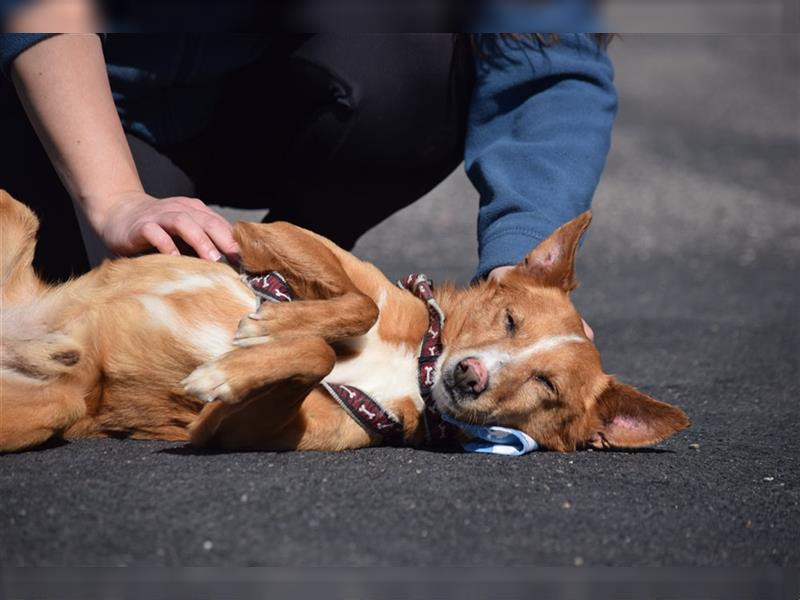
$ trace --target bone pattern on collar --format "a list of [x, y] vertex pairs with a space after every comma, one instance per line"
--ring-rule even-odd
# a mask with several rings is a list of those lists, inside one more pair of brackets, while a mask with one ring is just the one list
[[429, 314], [429, 326], [424, 335], [421, 344], [419, 356], [419, 383], [420, 393], [424, 401], [423, 420], [425, 427], [426, 441], [428, 445], [441, 446], [455, 444], [458, 429], [444, 420], [436, 409], [432, 391], [435, 381], [437, 362], [442, 353], [443, 347], [441, 338], [445, 319], [443, 312], [434, 298], [432, 281], [425, 275], [412, 273], [396, 283], [399, 287], [412, 293], [425, 303]]

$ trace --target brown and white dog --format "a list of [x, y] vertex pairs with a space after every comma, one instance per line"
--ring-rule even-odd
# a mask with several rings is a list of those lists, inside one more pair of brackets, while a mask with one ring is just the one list
[[[353, 419], [322, 386], [327, 381], [346, 383], [364, 391], [401, 426], [400, 445], [424, 445], [424, 406], [418, 383], [418, 352], [430, 320], [426, 303], [387, 280], [382, 273], [324, 238], [287, 223], [238, 223], [234, 228], [244, 268], [253, 273], [280, 271], [300, 301], [257, 304], [255, 295], [230, 266], [188, 257], [153, 255], [107, 262], [85, 275], [55, 287], [39, 281], [31, 266], [38, 220], [29, 209], [0, 190], [0, 298], [2, 305], [0, 351], [0, 452], [30, 448], [54, 437], [108, 436], [182, 441], [230, 450], [253, 449], [338, 450], [378, 445], [385, 440]], [[640, 393], [603, 372], [598, 351], [586, 335], [568, 294], [575, 286], [574, 265], [579, 239], [591, 220], [587, 212], [558, 229], [500, 281], [485, 281], [462, 290], [445, 285], [434, 294], [446, 318], [441, 338], [444, 350], [436, 362], [431, 395], [437, 411], [464, 421], [505, 426], [525, 431], [544, 448], [563, 451], [584, 447], [637, 447], [654, 443], [689, 425], [683, 411]]]

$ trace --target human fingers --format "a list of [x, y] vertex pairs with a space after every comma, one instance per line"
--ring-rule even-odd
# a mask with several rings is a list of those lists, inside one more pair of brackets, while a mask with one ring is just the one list
[[240, 249], [232, 234], [232, 227], [228, 221], [216, 213], [205, 216], [201, 215], [196, 216], [198, 222], [213, 242], [217, 248], [223, 252], [228, 258], [233, 259], [238, 258]]
[[217, 248], [230, 258], [237, 258], [239, 253], [239, 247], [233, 237], [231, 224], [221, 215], [198, 198], [188, 197], [175, 197], [168, 200], [172, 203], [177, 203], [190, 209], [194, 220], [200, 224], [215, 244]]
[[171, 237], [163, 228], [156, 223], [151, 221], [143, 224], [140, 231], [141, 236], [148, 244], [157, 249], [159, 253], [166, 254], [178, 255], [179, 251]]
[[159, 219], [159, 224], [169, 233], [180, 238], [193, 248], [196, 253], [202, 258], [213, 261], [220, 261], [221, 255], [216, 246], [201, 226], [193, 217], [191, 213], [187, 212], [169, 212], [161, 215]]

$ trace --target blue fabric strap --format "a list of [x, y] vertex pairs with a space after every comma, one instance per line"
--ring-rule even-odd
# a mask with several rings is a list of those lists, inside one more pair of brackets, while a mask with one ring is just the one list
[[442, 413], [441, 418], [460, 429], [471, 439], [463, 444], [464, 451], [470, 452], [496, 454], [511, 456], [519, 456], [538, 449], [538, 443], [527, 434], [519, 430], [497, 426], [482, 426], [465, 423]]

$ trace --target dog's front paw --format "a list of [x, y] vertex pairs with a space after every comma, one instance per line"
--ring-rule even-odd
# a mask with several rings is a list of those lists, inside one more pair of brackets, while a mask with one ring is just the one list
[[199, 366], [188, 376], [181, 382], [186, 392], [206, 402], [220, 401], [230, 403], [235, 401], [232, 388], [223, 370], [214, 360]]
[[286, 335], [319, 335], [318, 328], [314, 320], [309, 318], [309, 306], [305, 303], [300, 301], [288, 303], [263, 302], [257, 311], [242, 318], [235, 333], [233, 344], [239, 347], [244, 347], [267, 343]]
[[266, 320], [261, 312], [257, 312], [242, 318], [234, 335], [234, 345], [241, 347], [249, 346], [268, 342], [271, 338]]

